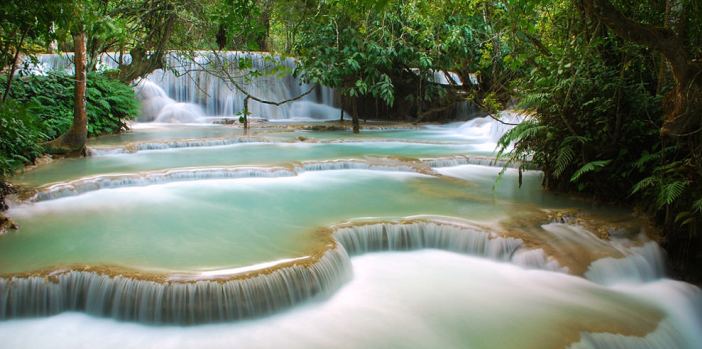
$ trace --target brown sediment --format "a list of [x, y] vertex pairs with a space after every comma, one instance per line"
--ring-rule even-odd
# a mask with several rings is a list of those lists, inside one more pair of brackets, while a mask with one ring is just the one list
[[[325, 240], [319, 241], [313, 249], [308, 253], [306, 258], [289, 262], [283, 262], [270, 267], [229, 275], [216, 276], [205, 278], [199, 277], [197, 272], [185, 273], [145, 271], [127, 267], [110, 265], [72, 264], [52, 267], [26, 272], [0, 273], [0, 278], [5, 279], [39, 277], [54, 283], [58, 282], [58, 276], [70, 272], [85, 272], [112, 277], [120, 276], [134, 280], [155, 282], [164, 284], [169, 283], [192, 283], [200, 281], [210, 281], [222, 283], [230, 281], [249, 279], [272, 273], [278, 270], [295, 266], [308, 267], [316, 263], [329, 251], [336, 247], [336, 243], [328, 229], [320, 229], [318, 235]], [[171, 277], [176, 274], [179, 278], [176, 280]]]
[[30, 171], [53, 162], [54, 160], [53, 156], [48, 155], [44, 155], [35, 159], [34, 163], [29, 164], [24, 166], [23, 172], [25, 172]]
[[[521, 205], [519, 210], [513, 210], [510, 217], [499, 223], [502, 228], [507, 231], [509, 235], [523, 240], [526, 247], [543, 249], [547, 255], [555, 259], [561, 265], [568, 268], [570, 273], [574, 275], [583, 276], [588, 269], [591, 263], [599, 259], [608, 257], [615, 258], [622, 258], [625, 254], [612, 246], [608, 246], [610, 238], [614, 237], [625, 238], [633, 247], [642, 245], [651, 238], [649, 232], [654, 231], [649, 222], [633, 215], [624, 217], [607, 217], [572, 209], [566, 210], [552, 210], [536, 208], [529, 205]], [[597, 239], [603, 243], [602, 248], [592, 249], [582, 248], [582, 246], [554, 236], [543, 229], [541, 226], [549, 223], [563, 223], [580, 226], [593, 234], [592, 238]]]
[[[349, 221], [334, 225], [328, 228], [319, 228], [309, 231], [315, 242], [313, 248], [306, 254], [309, 258], [288, 262], [284, 262], [271, 267], [220, 277], [214, 277], [210, 280], [225, 282], [232, 280], [248, 279], [259, 275], [268, 274], [282, 268], [293, 266], [309, 266], [315, 263], [326, 253], [335, 247], [337, 243], [333, 235], [336, 230], [342, 228], [378, 224], [399, 224], [434, 223], [453, 226], [459, 228], [473, 226], [499, 237], [520, 237], [512, 232], [498, 232], [486, 226], [448, 217], [439, 217], [429, 216], [425, 217], [411, 217], [394, 220], [378, 219]], [[174, 272], [148, 271], [140, 270], [121, 266], [107, 265], [71, 264], [67, 265], [60, 265], [32, 271], [20, 272], [0, 273], [0, 278], [10, 279], [15, 278], [41, 277], [46, 278], [70, 272], [91, 272], [102, 275], [113, 276], [121, 276], [139, 280], [159, 282], [172, 282], [169, 278]], [[192, 279], [183, 278], [176, 282], [193, 282], [211, 279], [200, 278], [196, 272], [191, 273], [178, 273], [179, 276], [193, 275]]]
[[10, 195], [6, 196], [6, 202], [10, 203], [11, 202], [21, 202], [26, 201], [32, 198], [36, 194], [38, 189], [29, 186], [18, 184], [13, 184], [14, 193]]
[[[597, 322], [585, 319], [577, 319], [575, 323], [569, 326], [559, 326], [558, 331], [554, 331], [552, 338], [553, 344], [552, 348], [556, 349], [565, 348], [580, 341], [583, 332], [592, 333], [605, 333], [617, 335], [636, 337], [643, 337], [655, 331], [663, 320], [664, 316], [663, 312], [643, 303], [635, 304], [631, 303], [630, 309], [634, 309], [643, 316], [637, 316], [636, 321], [632, 321], [631, 314], [624, 314], [620, 313], [610, 314], [598, 314]], [[621, 296], [621, 302], [631, 301]]]

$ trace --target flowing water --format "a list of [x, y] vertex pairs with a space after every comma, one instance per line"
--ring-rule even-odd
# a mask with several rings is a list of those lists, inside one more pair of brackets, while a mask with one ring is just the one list
[[[213, 97], [202, 99], [184, 81], [159, 72], [135, 87], [151, 89], [142, 95], [143, 116], [160, 122], [134, 124], [132, 132], [90, 140], [90, 158], [56, 160], [14, 177], [13, 181], [24, 188], [7, 213], [21, 228], [0, 237], [0, 343], [2, 348], [66, 347], [145, 348], [245, 347], [344, 348], [697, 348], [702, 347], [702, 293], [697, 287], [666, 278], [664, 252], [649, 238], [650, 228], [624, 209], [597, 206], [585, 200], [542, 191], [542, 172], [503, 169], [491, 160], [498, 139], [509, 127], [487, 117], [456, 124], [412, 127], [376, 125], [356, 136], [347, 131], [314, 131], [327, 123], [295, 123], [289, 109], [259, 110], [270, 118], [289, 118], [281, 122], [259, 124], [247, 133], [234, 126], [209, 124], [209, 117], [227, 115], [236, 96], [221, 90], [223, 82], [200, 76]], [[306, 87], [284, 79], [259, 92], [280, 97]], [[311, 102], [332, 115], [334, 92], [321, 90]], [[48, 55], [43, 62], [56, 69], [61, 61]], [[509, 112], [501, 116], [512, 123], [522, 120]]]

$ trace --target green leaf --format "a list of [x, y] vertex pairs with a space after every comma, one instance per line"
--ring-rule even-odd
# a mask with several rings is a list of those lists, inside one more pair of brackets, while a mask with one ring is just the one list
[[653, 186], [657, 183], [658, 179], [659, 178], [652, 176], [650, 176], [643, 179], [634, 185], [631, 191], [632, 195], [637, 193], [645, 189]]
[[675, 200], [679, 198], [684, 191], [688, 186], [690, 182], [686, 180], [677, 180], [666, 184], [661, 187], [658, 194], [657, 202], [659, 207], [672, 204]]
[[612, 160], [600, 160], [596, 161], [592, 161], [584, 165], [573, 174], [570, 179], [571, 182], [575, 182], [583, 175], [587, 173], [594, 172], [598, 171], [609, 164]]

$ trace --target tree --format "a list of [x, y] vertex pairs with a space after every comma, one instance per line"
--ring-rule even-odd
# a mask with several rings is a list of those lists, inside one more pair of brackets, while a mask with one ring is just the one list
[[2, 102], [9, 97], [17, 68], [24, 55], [30, 55], [34, 53], [26, 49], [27, 44], [33, 43], [45, 44], [55, 37], [52, 24], [66, 17], [64, 10], [68, 0], [59, 0], [48, 3], [35, 0], [29, 0], [22, 2], [11, 1], [3, 2], [0, 6], [0, 70], [7, 70], [7, 78], [2, 95]]
[[86, 48], [86, 37], [84, 23], [82, 16], [83, 8], [77, 5], [74, 9], [77, 21], [73, 24], [74, 64], [75, 83], [74, 102], [74, 115], [72, 124], [68, 131], [56, 139], [47, 144], [47, 150], [51, 153], [73, 155], [84, 155], [87, 135], [86, 94], [86, 85], [87, 81], [86, 76], [87, 65]]
[[[301, 15], [308, 16], [301, 22], [293, 52], [300, 62], [298, 74], [306, 80], [337, 88], [346, 101], [350, 102], [352, 111], [366, 105], [380, 102], [385, 106], [385, 110], [399, 118], [409, 118], [418, 121], [437, 115], [455, 106], [457, 102], [469, 101], [486, 106], [486, 100], [506, 102], [512, 91], [510, 84], [523, 69], [526, 58], [515, 55], [508, 36], [508, 11], [502, 3], [482, 0], [466, 1], [445, 0], [436, 2], [412, 1], [327, 1], [311, 10], [297, 10]], [[471, 82], [471, 75], [480, 77], [477, 85]]]
[[[637, 22], [627, 17], [607, 0], [584, 0], [582, 4], [587, 14], [593, 18], [601, 21], [621, 37], [659, 52], [664, 56], [670, 65], [675, 81], [675, 88], [668, 97], [666, 115], [661, 130], [662, 136], [681, 135], [693, 132], [702, 126], [702, 119], [700, 115], [702, 111], [702, 62], [693, 59], [692, 53], [685, 43], [692, 43], [687, 36], [687, 23], [683, 19], [675, 32], [674, 29]], [[678, 5], [683, 6], [683, 11], [695, 11], [689, 1], [679, 1]]]

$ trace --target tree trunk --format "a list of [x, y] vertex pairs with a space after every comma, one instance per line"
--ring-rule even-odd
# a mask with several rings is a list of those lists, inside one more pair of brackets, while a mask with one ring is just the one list
[[678, 135], [685, 134], [699, 127], [702, 121], [698, 115], [702, 107], [702, 64], [691, 60], [684, 43], [685, 39], [670, 28], [665, 28], [636, 22], [628, 18], [607, 0], [583, 0], [582, 4], [586, 13], [591, 17], [607, 25], [614, 33], [623, 38], [647, 47], [661, 53], [669, 63], [675, 80], [675, 88], [666, 98], [666, 113], [663, 125], [660, 131], [662, 136]]
[[248, 109], [249, 97], [248, 95], [244, 100], [243, 117], [244, 131], [248, 130], [248, 117], [249, 113]]
[[260, 52], [261, 51], [268, 51], [268, 40], [270, 33], [270, 19], [272, 8], [272, 1], [264, 0], [261, 5], [260, 23], [264, 30], [263, 34], [257, 39]]
[[360, 130], [358, 114], [358, 108], [357, 106], [358, 100], [357, 98], [353, 98], [352, 109], [352, 119], [353, 133], [358, 134]]
[[2, 101], [5, 101], [9, 95], [11, 89], [15, 71], [19, 61], [21, 48], [24, 42], [26, 32], [24, 30], [20, 37], [19, 43], [15, 49], [15, 52], [11, 66], [11, 67], [8, 73], [7, 81], [4, 93], [2, 97]]
[[47, 144], [48, 152], [55, 154], [78, 155], [84, 155], [85, 151], [85, 145], [87, 138], [86, 90], [86, 50], [85, 33], [83, 29], [73, 35], [75, 49], [74, 54], [75, 77], [74, 102], [74, 115], [73, 122], [69, 130], [57, 139]]
[[340, 98], [341, 102], [340, 105], [340, 122], [344, 123], [344, 99], [343, 94]]

